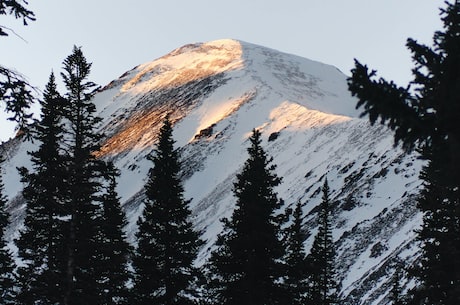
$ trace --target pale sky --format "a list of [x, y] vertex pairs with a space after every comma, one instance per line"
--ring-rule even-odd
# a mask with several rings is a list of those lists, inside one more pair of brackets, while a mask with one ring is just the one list
[[[30, 0], [29, 8], [35, 12], [37, 19], [26, 27], [9, 17], [1, 16], [0, 24], [13, 28], [22, 39], [12, 34], [6, 38], [0, 38], [0, 64], [16, 70], [25, 75], [31, 84], [43, 90], [52, 69], [58, 77], [64, 58], [71, 53], [73, 45], [81, 46], [88, 61], [93, 63], [91, 80], [103, 86], [138, 64], [153, 60], [185, 44], [228, 38], [232, 38], [268, 47], [336, 66], [344, 73], [349, 75], [355, 58], [376, 70], [378, 75], [405, 86], [411, 79], [412, 62], [409, 51], [405, 47], [406, 39], [410, 37], [431, 46], [433, 32], [442, 28], [438, 9], [445, 1], [421, 0], [244, 0], [223, 1], [215, 0], [135, 0], [131, 1], [111, 0]], [[12, 127], [6, 124], [6, 119], [0, 115], [0, 140], [6, 140], [12, 133]]]

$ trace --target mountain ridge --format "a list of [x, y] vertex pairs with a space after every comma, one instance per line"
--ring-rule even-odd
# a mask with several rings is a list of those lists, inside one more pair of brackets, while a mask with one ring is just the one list
[[[169, 115], [174, 125], [174, 137], [182, 155], [183, 169], [182, 174], [186, 198], [190, 198], [195, 225], [203, 234], [206, 244], [200, 254], [199, 263], [204, 262], [221, 227], [220, 219], [231, 215], [235, 201], [231, 191], [235, 177], [247, 157], [248, 138], [252, 129], [256, 128], [262, 132], [262, 144], [277, 166], [277, 174], [284, 179], [281, 186], [276, 189], [287, 207], [300, 201], [304, 204], [305, 226], [311, 233], [305, 244], [308, 251], [315, 231], [317, 207], [320, 201], [319, 191], [322, 179], [327, 176], [331, 189], [331, 197], [335, 204], [333, 236], [338, 248], [338, 258], [345, 304], [385, 304], [392, 272], [397, 261], [404, 260], [411, 262], [417, 258], [414, 229], [422, 222], [415, 200], [421, 185], [418, 174], [423, 162], [414, 154], [408, 154], [393, 145], [393, 134], [384, 127], [370, 125], [367, 120], [359, 118], [359, 111], [355, 109], [356, 101], [347, 90], [346, 77], [335, 67], [248, 43], [234, 40], [219, 40], [214, 42], [192, 44], [181, 47], [154, 61], [137, 66], [103, 88], [94, 98], [98, 113], [103, 119], [100, 130], [106, 136], [98, 156], [112, 160], [121, 172], [118, 190], [129, 220], [127, 230], [132, 242], [137, 219], [142, 209], [143, 187], [151, 163], [145, 157], [152, 152], [160, 126], [165, 116]], [[34, 149], [36, 144], [15, 139], [1, 146], [8, 151], [4, 180], [14, 221], [10, 229], [11, 239], [20, 226], [22, 209], [19, 178], [16, 166], [30, 166], [26, 152]]]

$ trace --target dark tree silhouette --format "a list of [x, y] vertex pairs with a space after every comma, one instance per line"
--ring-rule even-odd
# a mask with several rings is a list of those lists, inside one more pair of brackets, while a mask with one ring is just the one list
[[19, 257], [23, 260], [24, 265], [18, 269], [20, 293], [17, 300], [22, 304], [35, 304], [39, 302], [46, 304], [54, 304], [60, 302], [63, 291], [64, 238], [63, 227], [64, 223], [61, 219], [65, 214], [65, 204], [63, 184], [66, 180], [66, 164], [61, 145], [64, 134], [62, 119], [63, 99], [57, 91], [54, 74], [51, 74], [44, 92], [44, 99], [41, 103], [42, 115], [40, 120], [34, 123], [32, 133], [33, 137], [39, 144], [38, 150], [30, 153], [33, 167], [32, 173], [25, 168], [20, 169], [24, 184], [23, 194], [26, 204], [26, 215], [23, 228], [16, 243]]
[[364, 107], [363, 115], [368, 115], [372, 125], [378, 120], [392, 129], [395, 134], [395, 143], [402, 143], [406, 151], [416, 148], [427, 162], [420, 175], [424, 182], [424, 187], [418, 205], [423, 214], [423, 224], [418, 236], [422, 244], [422, 259], [418, 271], [419, 285], [413, 294], [414, 304], [460, 304], [460, 157], [460, 129], [457, 122], [460, 112], [460, 101], [457, 88], [460, 88], [460, 1], [456, 0], [452, 3], [446, 2], [446, 8], [441, 10], [444, 29], [434, 34], [433, 49], [408, 38], [407, 45], [411, 52], [415, 66], [413, 70], [414, 79], [411, 84], [413, 89], [399, 87], [395, 84], [381, 79], [375, 80], [376, 71], [369, 72], [367, 67], [356, 61], [356, 65], [349, 80], [349, 88], [353, 95], [359, 97], [358, 107]]
[[285, 241], [285, 246], [286, 252], [284, 260], [285, 262], [286, 273], [284, 282], [289, 296], [289, 304], [296, 305], [301, 305], [306, 303], [308, 299], [310, 268], [307, 262], [307, 255], [304, 248], [304, 243], [307, 238], [307, 233], [303, 226], [302, 219], [303, 221], [302, 205], [300, 201], [299, 201], [294, 209], [292, 217], [292, 223], [289, 227], [285, 229], [286, 234]]
[[233, 191], [237, 201], [231, 219], [223, 219], [224, 231], [218, 236], [217, 248], [211, 255], [209, 270], [210, 277], [210, 287], [213, 303], [225, 305], [250, 305], [285, 304], [285, 292], [280, 286], [279, 281], [283, 275], [283, 267], [280, 262], [284, 255], [284, 248], [280, 238], [280, 220], [276, 213], [283, 204], [273, 189], [280, 184], [281, 180], [274, 172], [275, 167], [261, 146], [261, 133], [255, 129], [250, 139], [251, 145], [248, 149], [249, 157], [245, 164], [241, 173], [237, 175], [237, 181], [234, 185]]
[[[19, 127], [26, 131], [27, 127], [27, 122], [31, 115], [27, 112], [34, 100], [32, 93], [34, 89], [25, 79], [21, 74], [17, 72], [0, 65], [0, 101], [5, 102], [6, 110], [14, 115], [9, 119], [19, 123]], [[29, 21], [35, 21], [35, 14], [30, 10], [26, 8], [28, 1], [5, 0], [0, 1], [0, 16], [5, 15], [11, 15], [17, 19], [22, 19], [24, 25], [27, 25]], [[14, 33], [14, 31], [4, 26], [0, 25], [0, 36], [8, 36], [8, 32]]]
[[90, 74], [91, 64], [87, 62], [80, 48], [74, 47], [72, 53], [64, 60], [62, 76], [67, 90], [64, 116], [66, 120], [66, 133], [64, 147], [68, 154], [67, 168], [68, 176], [66, 195], [67, 205], [66, 211], [67, 215], [66, 250], [67, 254], [65, 276], [64, 305], [73, 304], [98, 304], [101, 298], [98, 283], [98, 256], [97, 249], [101, 248], [100, 241], [97, 237], [99, 233], [98, 217], [101, 213], [101, 205], [98, 199], [98, 193], [101, 189], [101, 180], [104, 163], [96, 158], [95, 154], [99, 148], [99, 143], [102, 136], [96, 131], [101, 119], [95, 115], [96, 108], [92, 100], [95, 84], [87, 80]]
[[319, 222], [319, 228], [314, 240], [308, 259], [310, 266], [310, 290], [309, 295], [311, 304], [326, 305], [339, 304], [338, 296], [339, 284], [337, 281], [337, 275], [335, 267], [336, 256], [335, 249], [332, 237], [331, 218], [331, 211], [330, 190], [326, 179], [323, 185], [322, 190], [323, 194], [322, 201], [320, 205]]
[[197, 278], [196, 270], [193, 264], [197, 256], [201, 243], [198, 232], [194, 231], [190, 218], [189, 201], [185, 200], [183, 195], [184, 191], [179, 176], [180, 165], [178, 151], [174, 149], [174, 143], [171, 123], [167, 117], [160, 131], [159, 140], [154, 154], [148, 158], [154, 163], [149, 172], [147, 183], [145, 187], [146, 198], [144, 211], [138, 222], [139, 229], [136, 235], [138, 243], [133, 262], [135, 276], [132, 305], [167, 304], [192, 304], [190, 297], [193, 293], [191, 289]]
[[99, 237], [101, 245], [98, 250], [98, 264], [96, 268], [98, 272], [98, 285], [102, 295], [102, 302], [106, 305], [115, 305], [128, 304], [128, 292], [127, 285], [131, 276], [128, 265], [131, 252], [131, 248], [126, 239], [126, 234], [124, 230], [127, 223], [125, 215], [121, 207], [119, 198], [116, 189], [117, 184], [116, 180], [119, 174], [112, 163], [108, 163], [103, 171], [108, 184], [104, 193], [101, 198], [102, 206], [101, 214], [98, 219], [99, 225]]
[[2, 177], [2, 163], [5, 161], [0, 157], [0, 305], [11, 305], [16, 304], [15, 291], [15, 277], [13, 272], [15, 266], [9, 249], [7, 246], [5, 236], [5, 232], [9, 223], [8, 214], [6, 211], [6, 206], [7, 200], [3, 193], [4, 187]]
[[[21, 19], [24, 25], [28, 25], [28, 21], [36, 21], [34, 13], [30, 10], [25, 7], [28, 5], [28, 2], [24, 0], [20, 1], [14, 0], [4, 0], [0, 2], [0, 15], [13, 15], [17, 19]], [[0, 25], [0, 36], [8, 36], [8, 31], [12, 32], [12, 30], [4, 26]]]

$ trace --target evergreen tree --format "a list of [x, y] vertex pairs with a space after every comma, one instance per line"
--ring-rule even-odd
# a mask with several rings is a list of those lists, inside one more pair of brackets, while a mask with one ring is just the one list
[[23, 260], [24, 265], [19, 268], [18, 272], [19, 276], [20, 292], [17, 300], [22, 304], [54, 304], [60, 301], [63, 291], [63, 279], [64, 247], [63, 222], [61, 218], [65, 216], [62, 183], [65, 179], [65, 162], [61, 149], [63, 134], [62, 112], [63, 100], [57, 91], [55, 81], [54, 74], [51, 74], [44, 92], [44, 99], [41, 103], [42, 114], [41, 120], [34, 123], [33, 136], [40, 144], [38, 150], [30, 153], [33, 166], [33, 173], [24, 168], [21, 169], [22, 179], [25, 184], [23, 194], [26, 205], [26, 215], [23, 228], [16, 243], [19, 257]]
[[[23, 25], [28, 25], [28, 21], [35, 21], [35, 14], [24, 5], [28, 5], [27, 1], [10, 0], [8, 1], [0, 1], [0, 15], [13, 15], [17, 19], [22, 19]], [[0, 26], [0, 36], [8, 36], [8, 32], [10, 29], [1, 25]], [[24, 4], [20, 3], [23, 2]]]
[[238, 176], [233, 191], [237, 201], [231, 219], [223, 219], [224, 230], [218, 237], [216, 250], [212, 253], [209, 266], [210, 282], [209, 288], [212, 292], [213, 303], [224, 305], [242, 305], [246, 304], [257, 305], [285, 304], [285, 293], [280, 286], [280, 280], [283, 274], [283, 268], [280, 262], [284, 254], [283, 244], [280, 240], [280, 219], [276, 214], [282, 203], [273, 189], [280, 184], [281, 180], [274, 172], [276, 166], [271, 164], [272, 160], [261, 147], [261, 133], [255, 129], [250, 139], [251, 145], [248, 149], [249, 157], [245, 163], [242, 171]]
[[98, 285], [102, 295], [102, 304], [110, 305], [121, 304], [128, 304], [127, 298], [128, 298], [127, 284], [130, 277], [130, 273], [128, 267], [129, 256], [131, 252], [131, 248], [126, 239], [126, 233], [123, 231], [127, 223], [124, 212], [121, 208], [120, 201], [116, 191], [117, 184], [116, 180], [119, 175], [118, 171], [114, 168], [113, 164], [109, 162], [105, 171], [107, 176], [108, 184], [106, 191], [101, 198], [103, 208], [99, 220], [100, 231], [99, 235], [101, 246], [98, 250], [99, 254], [97, 269], [99, 269], [99, 281]]
[[372, 124], [379, 119], [395, 131], [395, 143], [401, 142], [408, 151], [415, 147], [428, 162], [420, 174], [425, 186], [419, 201], [419, 207], [423, 214], [423, 224], [418, 236], [422, 244], [422, 260], [417, 273], [421, 283], [413, 295], [413, 304], [440, 304], [447, 305], [460, 304], [460, 157], [460, 130], [457, 125], [457, 119], [460, 114], [460, 102], [457, 90], [460, 86], [460, 1], [456, 0], [452, 3], [446, 2], [447, 7], [441, 11], [445, 30], [435, 32], [433, 49], [408, 38], [407, 45], [413, 55], [415, 66], [413, 70], [414, 78], [412, 84], [415, 88], [413, 92], [408, 88], [397, 87], [394, 83], [383, 80], [373, 80], [376, 71], [368, 72], [367, 67], [356, 61], [356, 65], [349, 80], [349, 90], [359, 99], [358, 107], [364, 106], [363, 115], [368, 115]]
[[15, 304], [15, 284], [14, 267], [14, 263], [10, 252], [7, 246], [5, 238], [5, 231], [9, 223], [8, 215], [6, 211], [6, 205], [7, 201], [3, 193], [4, 190], [1, 167], [3, 160], [0, 156], [0, 305], [11, 305]]
[[30, 107], [34, 101], [33, 91], [34, 89], [25, 79], [20, 73], [6, 68], [0, 65], [0, 102], [4, 103], [6, 112], [13, 115], [7, 119], [18, 123], [18, 127], [24, 132], [28, 133], [28, 125], [29, 119], [33, 116], [30, 112]]
[[335, 268], [335, 250], [332, 238], [331, 223], [331, 204], [329, 196], [330, 189], [326, 178], [322, 188], [323, 194], [319, 216], [319, 228], [314, 240], [308, 259], [310, 266], [311, 274], [310, 283], [311, 281], [309, 294], [311, 304], [322, 305], [327, 305], [338, 304], [338, 295], [339, 285], [337, 281], [337, 276]]
[[192, 302], [189, 298], [191, 286], [196, 279], [194, 264], [201, 243], [198, 232], [194, 231], [190, 219], [191, 213], [188, 207], [189, 202], [184, 200], [182, 187], [179, 176], [180, 165], [178, 152], [173, 148], [172, 125], [167, 117], [160, 131], [159, 140], [155, 153], [149, 157], [153, 165], [149, 172], [148, 180], [145, 186], [146, 199], [144, 211], [138, 222], [138, 231], [136, 235], [138, 244], [133, 260], [133, 265], [135, 272], [135, 278], [133, 292], [135, 298], [130, 304], [135, 305], [166, 304], [170, 305], [177, 304], [188, 304]]
[[[21, 74], [11, 69], [6, 68], [0, 64], [0, 102], [4, 102], [6, 112], [12, 112], [13, 116], [8, 119], [18, 122], [20, 129], [27, 132], [27, 123], [31, 116], [28, 112], [30, 106], [34, 101], [34, 97], [32, 93], [34, 89]], [[1, 0], [0, 3], [0, 16], [6, 15], [10, 15], [17, 19], [21, 19], [24, 25], [27, 25], [29, 21], [35, 21], [35, 14], [25, 6], [29, 3], [25, 1], [10, 0], [6, 1]], [[8, 36], [9, 31], [15, 33], [10, 29], [0, 24], [0, 37]]]
[[98, 217], [101, 213], [101, 207], [98, 197], [101, 186], [101, 179], [104, 163], [95, 157], [102, 136], [96, 132], [101, 119], [95, 115], [96, 108], [91, 100], [94, 94], [95, 84], [87, 80], [91, 67], [80, 48], [74, 47], [72, 54], [64, 60], [62, 76], [67, 89], [65, 113], [67, 132], [65, 138], [65, 147], [68, 154], [67, 170], [69, 179], [66, 184], [67, 211], [66, 258], [64, 304], [99, 304], [101, 300], [101, 295], [98, 283], [98, 274], [99, 256], [97, 251], [101, 246], [99, 237]]
[[285, 250], [286, 248], [285, 261], [286, 274], [284, 282], [290, 299], [289, 304], [296, 305], [304, 305], [307, 301], [308, 287], [310, 271], [308, 265], [304, 248], [304, 242], [307, 238], [307, 232], [303, 229], [302, 218], [302, 205], [300, 200], [296, 205], [293, 215], [292, 224], [286, 229]]

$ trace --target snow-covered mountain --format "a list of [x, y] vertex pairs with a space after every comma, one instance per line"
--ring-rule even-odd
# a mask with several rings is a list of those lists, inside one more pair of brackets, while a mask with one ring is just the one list
[[[324, 177], [328, 178], [335, 204], [333, 236], [338, 250], [338, 264], [345, 304], [385, 304], [395, 266], [402, 261], [407, 265], [416, 258], [418, 247], [414, 240], [414, 230], [421, 224], [421, 215], [416, 208], [415, 199], [421, 184], [418, 175], [422, 162], [414, 155], [408, 155], [393, 146], [393, 134], [381, 126], [370, 126], [366, 118], [359, 118], [359, 111], [355, 110], [356, 101], [347, 90], [346, 76], [335, 67], [248, 43], [234, 40], [221, 40], [211, 42], [186, 45], [158, 59], [134, 68], [104, 87], [95, 97], [94, 101], [103, 120], [101, 131], [105, 134], [105, 142], [99, 156], [113, 160], [121, 171], [118, 190], [130, 222], [128, 229], [131, 239], [135, 230], [135, 223], [142, 209], [143, 186], [151, 164], [145, 156], [152, 152], [162, 120], [168, 113], [174, 124], [174, 136], [182, 153], [185, 196], [190, 198], [196, 226], [203, 231], [207, 242], [200, 255], [201, 263], [205, 260], [221, 227], [220, 219], [231, 215], [235, 201], [232, 195], [232, 184], [247, 157], [248, 137], [254, 127], [262, 132], [264, 149], [274, 158], [278, 175], [283, 177], [283, 184], [276, 189], [288, 207], [300, 201], [304, 203], [305, 226], [311, 233], [305, 244], [308, 251], [316, 231], [316, 218], [321, 197], [320, 190]], [[10, 200], [9, 210], [13, 220], [9, 235], [12, 239], [20, 225], [23, 206], [20, 193], [21, 187], [16, 167], [29, 165], [26, 151], [34, 149], [34, 144], [16, 139], [3, 144], [8, 158], [5, 167], [5, 189]]]

